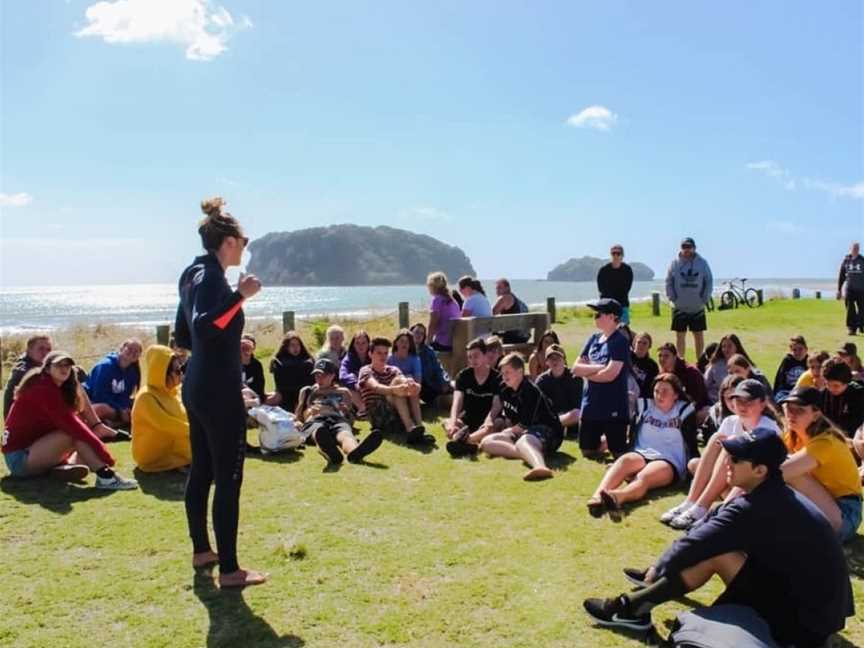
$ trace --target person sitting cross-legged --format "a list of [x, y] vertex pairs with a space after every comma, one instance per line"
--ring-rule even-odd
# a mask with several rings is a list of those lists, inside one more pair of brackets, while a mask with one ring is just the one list
[[110, 353], [93, 367], [87, 380], [85, 387], [96, 415], [113, 426], [128, 426], [130, 422], [133, 397], [140, 383], [140, 370], [139, 359], [143, 349], [142, 343], [137, 338], [129, 338], [122, 343], [118, 351]]
[[844, 628], [846, 617], [854, 615], [854, 600], [846, 560], [829, 524], [814, 505], [784, 484], [780, 467], [786, 457], [786, 449], [774, 430], [758, 428], [749, 433], [724, 440], [722, 444], [730, 459], [727, 477], [730, 486], [742, 489], [746, 493], [721, 507], [715, 514], [665, 551], [657, 563], [646, 570], [625, 568], [624, 575], [641, 589], [609, 599], [590, 598], [584, 601], [585, 610], [599, 625], [647, 631], [651, 626], [651, 610], [701, 587], [717, 574], [727, 588], [704, 614], [709, 618], [732, 605], [740, 606], [737, 627], [738, 631], [766, 623], [772, 639], [780, 645], [808, 648], [821, 647], [831, 634]]
[[504, 429], [485, 437], [480, 444], [480, 449], [492, 457], [498, 456], [525, 461], [531, 468], [523, 477], [527, 482], [551, 478], [555, 474], [547, 467], [544, 455], [556, 452], [563, 439], [563, 429], [548, 400], [538, 387], [527, 378], [524, 358], [517, 353], [510, 353], [500, 362], [503, 384], [500, 396], [504, 415]]
[[654, 380], [654, 400], [639, 399], [637, 416], [634, 426], [635, 432], [632, 450], [620, 456], [607, 471], [587, 504], [589, 512], [593, 517], [600, 517], [604, 512], [609, 512], [613, 519], [617, 519], [623, 504], [640, 500], [651, 490], [673, 484], [687, 475], [687, 460], [697, 455], [695, 408], [688, 398], [680, 381], [674, 374], [662, 373]]

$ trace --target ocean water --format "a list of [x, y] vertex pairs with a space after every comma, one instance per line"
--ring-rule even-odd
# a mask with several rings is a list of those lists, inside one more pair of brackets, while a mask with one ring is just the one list
[[[131, 284], [117, 285], [0, 288], [0, 333], [47, 330], [80, 324], [107, 324], [145, 326], [173, 322], [178, 301], [176, 284]], [[280, 318], [283, 311], [293, 310], [299, 318], [328, 314], [355, 316], [396, 312], [398, 302], [407, 300], [412, 310], [425, 310], [429, 303], [429, 295], [423, 285], [378, 287], [266, 287], [244, 307], [247, 317], [254, 319]], [[512, 291], [533, 308], [545, 308], [546, 297], [555, 297], [559, 305], [578, 304], [596, 298], [595, 282], [554, 282], [542, 280], [511, 280]], [[799, 288], [805, 298], [820, 289], [827, 298], [832, 298], [836, 283], [829, 279], [758, 279], [748, 281], [748, 286], [763, 288], [766, 298], [791, 295], [793, 288]], [[631, 300], [648, 299], [653, 291], [664, 292], [662, 281], [636, 282], [631, 292]], [[484, 285], [490, 295], [494, 294], [494, 280], [485, 280]]]

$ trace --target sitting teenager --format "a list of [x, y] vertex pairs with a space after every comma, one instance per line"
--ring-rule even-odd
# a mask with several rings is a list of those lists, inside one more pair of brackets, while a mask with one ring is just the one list
[[789, 343], [789, 351], [782, 360], [775, 376], [773, 387], [774, 400], [781, 400], [794, 389], [800, 377], [808, 368], [808, 349], [805, 339], [802, 335], [797, 335], [790, 338]]
[[6, 383], [3, 398], [3, 408], [4, 420], [9, 414], [14, 398], [15, 391], [26, 373], [37, 367], [41, 367], [45, 357], [52, 351], [52, 341], [49, 335], [42, 334], [36, 334], [27, 339], [24, 353], [17, 358]]
[[850, 440], [864, 421], [864, 385], [853, 381], [851, 368], [840, 358], [836, 357], [826, 361], [823, 365], [822, 373], [826, 383], [826, 388], [823, 392], [822, 411]]
[[382, 431], [375, 429], [360, 442], [354, 434], [352, 427], [352, 405], [351, 392], [335, 382], [338, 371], [337, 365], [328, 358], [318, 358], [315, 363], [312, 373], [315, 383], [302, 389], [299, 395], [295, 417], [302, 425], [302, 432], [313, 439], [321, 455], [331, 464], [340, 464], [343, 460], [343, 452], [349, 462], [358, 463], [380, 446], [383, 440]]
[[616, 458], [628, 450], [627, 433], [629, 418], [629, 406], [628, 383], [630, 355], [629, 343], [618, 327], [621, 307], [615, 299], [603, 298], [586, 305], [594, 311], [594, 322], [599, 331], [589, 337], [572, 369], [573, 376], [585, 380], [580, 418], [579, 446], [584, 456], [591, 458], [602, 458], [607, 448]]
[[740, 382], [730, 396], [734, 401], [734, 414], [725, 418], [718, 431], [708, 440], [701, 458], [691, 460], [687, 468], [694, 476], [687, 496], [684, 501], [664, 513], [659, 520], [677, 529], [688, 529], [704, 517], [714, 502], [727, 491], [726, 474], [729, 466], [728, 455], [723, 449], [723, 441], [760, 428], [773, 430], [779, 436], [781, 431], [773, 418], [769, 418], [769, 392], [760, 381], [748, 379]]
[[689, 398], [693, 403], [697, 413], [697, 419], [700, 423], [707, 415], [710, 404], [704, 378], [697, 368], [687, 363], [683, 358], [679, 357], [676, 346], [672, 343], [666, 343], [658, 348], [658, 362], [661, 372], [675, 374], [681, 382]]
[[551, 344], [560, 345], [560, 341], [558, 335], [554, 330], [550, 329], [544, 332], [537, 343], [535, 350], [531, 353], [528, 363], [528, 374], [530, 379], [534, 380], [547, 369], [546, 364], [546, 351]]
[[2, 450], [7, 467], [12, 477], [30, 477], [48, 474], [66, 481], [82, 481], [91, 470], [96, 473], [96, 488], [110, 490], [128, 490], [137, 488], [137, 481], [120, 477], [112, 468], [115, 461], [104, 444], [78, 414], [81, 405], [79, 387], [74, 360], [63, 352], [55, 351], [46, 355], [41, 366], [30, 370], [19, 383], [2, 437]]
[[416, 323], [410, 328], [421, 364], [421, 373], [422, 377], [420, 399], [422, 403], [433, 406], [438, 396], [453, 392], [450, 378], [439, 360], [435, 351], [426, 343], [427, 337], [426, 327], [421, 323]]
[[240, 345], [242, 386], [252, 392], [260, 403], [264, 403], [267, 399], [267, 395], [265, 391], [265, 379], [263, 367], [260, 361], [255, 357], [254, 353], [257, 345], [256, 340], [253, 335], [244, 335], [241, 339]]
[[860, 358], [857, 353], [857, 346], [851, 342], [846, 342], [837, 351], [837, 356], [841, 358], [850, 368], [852, 372], [852, 380], [860, 383], [864, 383], [864, 370], [862, 370], [862, 363]]
[[414, 445], [435, 441], [431, 436], [426, 435], [422, 420], [419, 396], [420, 392], [420, 384], [404, 376], [398, 368], [387, 364], [391, 343], [387, 338], [377, 337], [370, 342], [370, 363], [362, 367], [359, 373], [358, 382], [372, 429], [384, 434], [405, 433], [407, 443]]
[[391, 353], [387, 360], [387, 364], [398, 368], [403, 376], [412, 380], [418, 384], [422, 385], [422, 364], [417, 351], [413, 334], [407, 329], [401, 329], [394, 339]]
[[744, 381], [741, 377], [728, 374], [721, 384], [719, 391], [719, 397], [717, 402], [710, 408], [707, 416], [698, 427], [698, 434], [706, 443], [714, 433], [719, 430], [724, 420], [735, 413], [735, 400], [732, 395], [737, 385]]
[[433, 298], [431, 303], [429, 324], [427, 329], [432, 348], [438, 351], [452, 351], [452, 333], [453, 321], [461, 316], [461, 307], [454, 298], [448, 287], [446, 274], [440, 272], [430, 273], [427, 279], [427, 288], [429, 293]]
[[546, 359], [545, 363], [548, 369], [539, 375], [535, 382], [540, 389], [548, 399], [567, 436], [578, 437], [584, 383], [583, 379], [575, 377], [568, 369], [565, 351], [560, 345], [552, 344], [546, 350]]
[[[526, 313], [528, 309], [527, 305], [515, 295], [512, 292], [510, 282], [505, 278], [497, 279], [496, 286], [496, 293], [497, 297], [492, 309], [494, 315], [504, 315]], [[518, 329], [513, 330], [503, 331], [497, 334], [505, 344], [519, 344], [527, 342], [530, 337], [530, 333]]]
[[300, 390], [304, 387], [313, 383], [312, 375], [313, 361], [302, 340], [298, 333], [294, 331], [290, 331], [284, 335], [278, 351], [271, 361], [269, 370], [273, 374], [276, 391], [266, 402], [271, 405], [277, 405], [290, 412], [295, 410]]
[[536, 385], [526, 378], [524, 359], [517, 353], [509, 353], [501, 362], [502, 385], [500, 396], [503, 409], [504, 427], [500, 432], [495, 432], [484, 437], [480, 443], [480, 449], [491, 457], [498, 456], [513, 459], [521, 459], [531, 468], [522, 478], [528, 482], [551, 478], [555, 475], [546, 465], [545, 457], [554, 453], [560, 446], [563, 439], [563, 430], [557, 415], [553, 411], [548, 400]]
[[753, 364], [748, 357], [741, 354], [735, 354], [728, 360], [727, 367], [729, 373], [740, 377], [746, 380], [749, 379], [756, 380], [762, 383], [770, 397], [772, 389], [770, 383], [765, 375], [758, 369]]
[[458, 284], [459, 291], [464, 300], [461, 312], [461, 317], [490, 317], [493, 315], [491, 306], [480, 281], [470, 276], [464, 276], [459, 279]]
[[449, 419], [444, 422], [444, 429], [449, 440], [445, 448], [452, 456], [457, 457], [476, 454], [481, 440], [494, 431], [495, 421], [490, 412], [497, 414], [501, 411], [499, 394], [502, 386], [500, 374], [490, 367], [486, 354], [486, 345], [481, 337], [469, 342], [466, 348], [467, 366], [457, 375]]
[[862, 518], [861, 481], [854, 458], [848, 447], [846, 437], [823, 415], [821, 409], [822, 393], [812, 388], [794, 389], [782, 402], [784, 417], [784, 431], [783, 438], [790, 455], [782, 467], [784, 479], [792, 487], [810, 500], [825, 515], [842, 544], [854, 538]]
[[631, 371], [639, 389], [639, 397], [644, 398], [651, 398], [653, 394], [653, 382], [659, 373], [659, 367], [650, 355], [650, 351], [653, 343], [651, 336], [646, 331], [635, 335], [632, 343], [631, 362]]
[[708, 344], [698, 358], [695, 367], [704, 375], [711, 363], [711, 360], [719, 347], [719, 343], [713, 342]]
[[631, 450], [617, 458], [607, 471], [587, 504], [591, 516], [599, 517], [606, 511], [616, 515], [624, 504], [642, 499], [651, 490], [675, 484], [686, 477], [688, 460], [697, 456], [695, 409], [686, 394], [680, 381], [674, 374], [662, 373], [654, 380], [654, 399], [639, 399]]
[[366, 417], [365, 407], [358, 383], [358, 375], [363, 366], [369, 364], [370, 336], [366, 331], [361, 329], [352, 336], [348, 346], [348, 350], [341, 363], [338, 378], [340, 384], [352, 392], [352, 402], [359, 418]]
[[824, 350], [816, 354], [812, 354], [808, 356], [807, 364], [808, 368], [799, 378], [795, 385], [795, 389], [799, 389], [805, 387], [809, 387], [817, 389], [821, 391], [825, 389], [825, 382], [822, 373], [822, 366], [826, 360], [830, 359], [830, 354]]
[[325, 334], [325, 340], [323, 345], [316, 355], [316, 359], [326, 358], [335, 364], [338, 368], [347, 353], [347, 349], [344, 345], [345, 336], [344, 329], [340, 326], [335, 324], [328, 327]]
[[132, 398], [140, 383], [140, 372], [139, 359], [143, 349], [140, 341], [133, 337], [124, 341], [117, 352], [110, 353], [92, 368], [85, 387], [97, 417], [114, 425], [123, 426], [130, 424]]
[[588, 599], [583, 603], [587, 612], [599, 625], [647, 631], [651, 626], [651, 612], [654, 607], [679, 598], [704, 586], [715, 574], [721, 578], [726, 588], [712, 606], [702, 611], [705, 618], [720, 620], [731, 605], [739, 606], [734, 627], [726, 628], [718, 643], [708, 642], [703, 645], [722, 646], [767, 645], [722, 640], [730, 632], [752, 634], [764, 621], [777, 645], [811, 648], [822, 647], [830, 635], [843, 629], [846, 617], [854, 615], [854, 600], [846, 560], [829, 524], [817, 509], [784, 484], [780, 467], [786, 457], [786, 450], [776, 432], [759, 428], [748, 435], [725, 439], [722, 450], [729, 455], [728, 486], [742, 489], [745, 494], [725, 504], [703, 524], [672, 544], [654, 565], [646, 570], [625, 568], [624, 575], [640, 589], [608, 599]]
[[720, 385], [728, 374], [728, 361], [734, 354], [740, 354], [750, 360], [738, 336], [733, 333], [722, 337], [714, 352], [709, 359], [709, 365], [703, 372], [708, 401], [712, 404], [718, 402]]
[[158, 472], [178, 469], [191, 464], [191, 453], [189, 421], [180, 393], [182, 378], [182, 362], [168, 346], [154, 345], [145, 350], [143, 367], [143, 386], [136, 396], [131, 413], [132, 431], [132, 457], [139, 469], [145, 472]]
[[503, 341], [498, 335], [490, 335], [485, 340], [487, 359], [491, 368], [496, 370], [500, 370], [500, 363], [504, 355]]

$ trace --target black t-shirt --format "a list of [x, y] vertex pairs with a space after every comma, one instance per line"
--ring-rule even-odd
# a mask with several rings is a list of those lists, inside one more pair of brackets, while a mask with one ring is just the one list
[[263, 367], [260, 361], [253, 356], [248, 365], [242, 365], [242, 376], [243, 386], [250, 388], [258, 397], [262, 402], [266, 399], [265, 388], [265, 380]]
[[624, 263], [616, 270], [610, 262], [601, 267], [597, 275], [597, 284], [599, 293], [601, 298], [611, 298], [615, 299], [620, 303], [622, 307], [629, 307], [629, 291], [631, 290], [634, 276], [631, 268], [628, 264]]
[[469, 367], [460, 371], [455, 381], [455, 390], [464, 393], [464, 411], [463, 422], [473, 429], [480, 427], [491, 409], [494, 396], [499, 394], [502, 386], [500, 375], [497, 371], [491, 369], [487, 378], [482, 385], [478, 383], [473, 369]]
[[640, 358], [633, 353], [631, 356], [631, 370], [640, 389], [640, 397], [643, 398], [653, 399], [653, 382], [659, 373], [659, 366], [648, 354], [644, 358]]
[[502, 384], [500, 397], [504, 408], [504, 414], [512, 424], [517, 424], [526, 429], [535, 425], [545, 425], [555, 432], [563, 434], [558, 416], [554, 412], [548, 399], [533, 382], [525, 378], [516, 391], [507, 386]]
[[582, 378], [574, 377], [570, 371], [565, 369], [562, 375], [556, 378], [549, 369], [539, 375], [535, 383], [544, 395], [550, 400], [553, 411], [559, 415], [581, 407], [583, 384]]

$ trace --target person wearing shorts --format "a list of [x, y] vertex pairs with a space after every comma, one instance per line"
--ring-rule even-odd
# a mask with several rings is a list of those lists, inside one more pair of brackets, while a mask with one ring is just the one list
[[688, 237], [681, 241], [679, 254], [668, 268], [666, 279], [666, 295], [673, 308], [671, 330], [676, 332], [677, 336], [676, 346], [682, 358], [686, 354], [686, 333], [689, 329], [693, 334], [696, 357], [701, 357], [704, 347], [704, 332], [707, 328], [705, 308], [712, 295], [713, 287], [713, 276], [709, 265], [705, 259], [696, 253], [696, 244], [692, 238]]
[[451, 456], [458, 457], [477, 454], [481, 440], [495, 431], [496, 419], [502, 408], [499, 396], [501, 388], [501, 378], [499, 372], [490, 367], [486, 353], [486, 346], [483, 338], [477, 338], [469, 343], [466, 348], [468, 366], [457, 375], [450, 416], [444, 423], [444, 428], [449, 440], [446, 447]]

